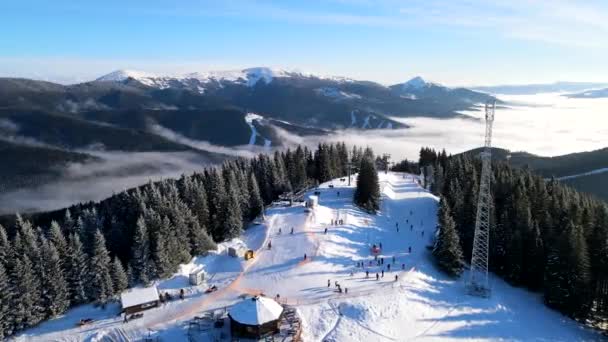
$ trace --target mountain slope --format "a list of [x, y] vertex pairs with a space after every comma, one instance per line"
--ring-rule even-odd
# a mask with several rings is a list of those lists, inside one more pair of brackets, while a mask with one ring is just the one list
[[65, 151], [58, 149], [40, 146], [31, 146], [0, 140], [0, 154], [3, 164], [8, 167], [0, 167], [0, 193], [20, 188], [33, 187], [50, 182], [57, 179], [61, 176], [61, 169], [71, 163], [85, 163], [97, 160], [98, 159], [88, 154]]

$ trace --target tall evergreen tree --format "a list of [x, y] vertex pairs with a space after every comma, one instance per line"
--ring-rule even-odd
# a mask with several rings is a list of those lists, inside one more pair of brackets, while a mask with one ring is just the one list
[[60, 256], [52, 241], [48, 241], [42, 245], [42, 251], [44, 270], [44, 275], [42, 278], [42, 298], [44, 307], [46, 311], [46, 317], [54, 317], [66, 311], [69, 306], [69, 291], [68, 284], [64, 275], [64, 270]]
[[456, 231], [456, 227], [448, 205], [443, 198], [440, 203], [438, 215], [438, 232], [434, 247], [432, 252], [435, 258], [437, 265], [445, 272], [449, 275], [456, 277], [462, 274], [464, 267], [464, 262], [463, 255], [460, 244], [459, 237]]
[[88, 286], [89, 297], [97, 303], [103, 305], [109, 301], [113, 294], [113, 288], [112, 279], [110, 271], [111, 261], [106, 245], [105, 239], [102, 233], [98, 230], [94, 233], [93, 253], [90, 260], [89, 275], [89, 288]]
[[33, 268], [32, 263], [27, 255], [15, 255], [15, 259], [13, 260], [10, 274], [11, 284], [11, 288], [10, 292], [14, 294], [20, 294], [11, 296], [10, 309], [12, 316], [11, 320], [13, 331], [17, 331], [34, 325], [40, 322], [42, 318], [38, 313], [43, 309], [37, 304], [41, 302], [40, 291], [40, 286]]
[[146, 223], [143, 217], [140, 216], [137, 221], [132, 250], [132, 256], [130, 264], [133, 274], [134, 280], [136, 283], [140, 282], [146, 284], [151, 280], [150, 273], [150, 241]]
[[72, 304], [81, 304], [86, 302], [88, 298], [86, 291], [86, 286], [88, 279], [88, 257], [84, 252], [83, 247], [78, 234], [74, 233], [70, 235], [68, 242], [68, 251], [65, 263], [66, 271], [66, 276], [69, 292], [69, 297]]
[[116, 257], [114, 257], [111, 268], [112, 282], [114, 286], [113, 291], [114, 293], [119, 294], [128, 288], [128, 278], [123, 266], [120, 260]]
[[357, 181], [357, 186], [354, 195], [354, 202], [358, 205], [372, 212], [376, 212], [380, 206], [380, 193], [378, 177], [376, 169], [372, 159], [368, 157], [365, 157], [361, 159]]
[[239, 198], [237, 187], [239, 185], [229, 182], [226, 189], [227, 193], [224, 206], [225, 210], [221, 215], [223, 224], [224, 231], [222, 235], [222, 240], [229, 239], [239, 236], [242, 231], [243, 223], [241, 218], [242, 216], [240, 209]]
[[12, 301], [10, 284], [9, 277], [5, 268], [4, 263], [0, 262], [0, 339], [3, 339], [12, 333], [11, 325], [13, 317], [12, 312], [11, 305], [10, 307]]
[[260, 192], [255, 174], [252, 172], [250, 175], [248, 182], [249, 193], [249, 197], [248, 204], [249, 202], [249, 207], [248, 216], [250, 220], [256, 217], [262, 212], [264, 207], [262, 198], [261, 197]]

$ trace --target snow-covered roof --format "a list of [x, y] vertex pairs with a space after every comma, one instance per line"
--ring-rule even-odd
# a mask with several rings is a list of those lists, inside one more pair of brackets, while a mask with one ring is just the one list
[[121, 293], [121, 303], [123, 308], [135, 306], [159, 300], [159, 296], [158, 291], [156, 287], [150, 287], [146, 288], [137, 288], [131, 289], [125, 292]]
[[261, 325], [265, 323], [279, 319], [283, 311], [283, 307], [272, 299], [265, 297], [253, 297], [236, 304], [229, 309], [229, 315], [236, 321], [242, 324], [251, 325]]

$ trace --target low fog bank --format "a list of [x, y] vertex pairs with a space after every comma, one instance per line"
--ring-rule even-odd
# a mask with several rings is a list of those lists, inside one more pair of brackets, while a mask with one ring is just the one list
[[[506, 108], [497, 108], [494, 126], [493, 145], [513, 151], [524, 151], [543, 156], [555, 156], [604, 148], [608, 146], [608, 99], [572, 99], [556, 94], [539, 94], [541, 95], [497, 96], [513, 105]], [[391, 153], [393, 160], [407, 158], [414, 161], [418, 159], [420, 147], [425, 146], [441, 149], [445, 148], [448, 153], [460, 153], [483, 145], [485, 111], [468, 111], [460, 113], [466, 117], [447, 119], [436, 119], [420, 117], [408, 118], [392, 118], [412, 127], [408, 129], [390, 130], [368, 130], [364, 131], [348, 130], [338, 132], [327, 137], [310, 137], [306, 140], [345, 141], [350, 144], [372, 147], [378, 153]]]
[[[82, 151], [99, 157], [103, 160], [84, 164], [71, 164], [65, 170], [64, 175], [60, 180], [35, 189], [25, 189], [0, 195], [0, 213], [8, 213], [59, 209], [79, 202], [101, 200], [117, 192], [161, 178], [175, 177], [201, 169], [210, 163], [208, 159], [194, 152], [164, 153], [157, 152], [141, 153]], [[520, 105], [497, 109], [494, 134], [494, 146], [516, 151], [524, 151], [545, 156], [553, 156], [598, 149], [608, 146], [608, 99], [570, 99], [554, 93], [529, 96], [498, 96], [503, 100]], [[482, 145], [484, 130], [484, 111], [462, 112], [463, 117], [448, 119], [435, 119], [419, 117], [394, 119], [410, 126], [409, 129], [354, 130], [348, 129], [321, 136], [298, 136], [279, 128], [275, 128], [283, 146], [269, 149], [258, 146], [223, 147], [187, 138], [161, 126], [154, 127], [155, 133], [169, 139], [198, 149], [232, 156], [249, 157], [262, 152], [273, 152], [278, 149], [301, 144], [314, 149], [319, 142], [345, 142], [349, 145], [370, 146], [377, 153], [390, 153], [393, 160], [408, 159], [417, 161], [420, 148], [426, 146], [446, 150], [453, 155]], [[32, 144], [32, 140], [21, 142]]]
[[175, 178], [184, 173], [188, 174], [207, 166], [211, 161], [202, 155], [191, 152], [96, 152], [86, 151], [101, 160], [87, 163], [74, 163], [69, 165], [63, 171], [63, 176], [58, 180], [39, 187], [22, 189], [6, 193], [0, 195], [0, 214], [54, 210], [82, 202], [101, 200], [121, 191], [130, 188], [143, 184], [151, 180], [157, 180], [163, 178]]

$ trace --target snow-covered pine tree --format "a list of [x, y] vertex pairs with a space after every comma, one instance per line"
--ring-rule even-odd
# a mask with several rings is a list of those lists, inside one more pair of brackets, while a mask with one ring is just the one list
[[132, 252], [132, 256], [130, 264], [135, 283], [142, 283], [146, 284], [151, 280], [150, 269], [150, 241], [146, 223], [143, 217], [141, 215], [137, 221], [133, 239]]
[[106, 241], [101, 231], [97, 230], [94, 235], [93, 249], [93, 253], [90, 259], [88, 291], [90, 299], [99, 304], [103, 305], [109, 301], [113, 294], [113, 288], [112, 279], [110, 271], [111, 261], [106, 245]]
[[[173, 269], [171, 261], [168, 255], [166, 244], [166, 240], [163, 236], [163, 233], [160, 231], [156, 231], [152, 240], [152, 258], [154, 262], [155, 267], [155, 277], [159, 278], [163, 278], [168, 277], [171, 273]], [[131, 266], [128, 268], [132, 270]], [[132, 284], [131, 282], [128, 283]]]
[[209, 228], [214, 241], [222, 241], [224, 227], [222, 226], [223, 222], [221, 216], [226, 210], [225, 206], [227, 195], [223, 177], [221, 177], [217, 170], [211, 170], [209, 174], [208, 185], [209, 183], [208, 196], [208, 200], [210, 211], [210, 217]]
[[66, 229], [66, 235], [68, 235], [74, 232], [75, 227], [76, 223], [72, 216], [71, 212], [70, 212], [69, 208], [65, 210], [65, 212], [62, 226]]
[[565, 303], [567, 312], [571, 313], [571, 316], [578, 319], [585, 319], [588, 313], [590, 290], [589, 288], [591, 279], [590, 274], [590, 264], [587, 245], [581, 227], [572, 223], [566, 229], [567, 238], [566, 249], [561, 252], [565, 254], [566, 268], [561, 271], [565, 274], [565, 283], [562, 285], [566, 288], [568, 295]]
[[255, 174], [251, 171], [248, 182], [249, 194], [249, 198], [248, 202], [249, 206], [248, 215], [249, 219], [252, 219], [258, 216], [262, 211], [264, 207], [263, 201], [260, 192]]
[[438, 215], [438, 233], [432, 253], [439, 268], [449, 275], [457, 278], [463, 271], [464, 265], [464, 261], [459, 239], [454, 222], [451, 216], [450, 210], [448, 205], [444, 199], [441, 199]]
[[84, 253], [83, 246], [80, 240], [79, 234], [73, 233], [69, 236], [68, 243], [68, 252], [64, 263], [67, 271], [66, 278], [68, 285], [70, 302], [73, 304], [81, 304], [88, 301], [86, 290], [86, 286], [88, 278], [88, 256]]
[[5, 229], [1, 224], [0, 227], [0, 261], [3, 265], [7, 265], [9, 253], [10, 253], [10, 243]]
[[380, 192], [377, 172], [372, 158], [366, 157], [362, 157], [359, 168], [359, 173], [357, 177], [357, 186], [354, 195], [354, 202], [358, 205], [372, 212], [376, 212], [380, 206]]
[[56, 249], [59, 255], [59, 259], [63, 261], [66, 259], [68, 246], [67, 241], [61, 229], [61, 228], [57, 222], [53, 220], [51, 224], [50, 228], [48, 232], [48, 238]]
[[34, 271], [32, 263], [27, 255], [22, 254], [15, 256], [11, 263], [11, 267], [10, 277], [11, 281], [10, 292], [12, 293], [10, 305], [10, 311], [12, 318], [11, 322], [13, 331], [17, 331], [35, 325], [41, 321], [42, 317], [39, 313], [38, 303], [41, 303], [40, 292], [40, 284]]
[[112, 262], [112, 266], [111, 271], [113, 286], [113, 291], [115, 294], [119, 294], [128, 288], [128, 278], [123, 266], [120, 260], [115, 256]]
[[243, 223], [239, 200], [238, 185], [232, 181], [229, 181], [226, 186], [226, 190], [227, 194], [224, 205], [225, 211], [221, 214], [224, 231], [223, 233], [222, 240], [230, 239], [239, 236], [242, 232]]
[[64, 275], [63, 261], [60, 256], [52, 241], [47, 240], [42, 246], [42, 258], [45, 276], [41, 280], [43, 306], [46, 312], [46, 317], [51, 318], [63, 313], [69, 308], [69, 291], [67, 282]]
[[3, 262], [0, 262], [0, 341], [12, 333], [11, 328], [12, 313], [10, 305], [12, 300], [9, 278], [5, 267]]

